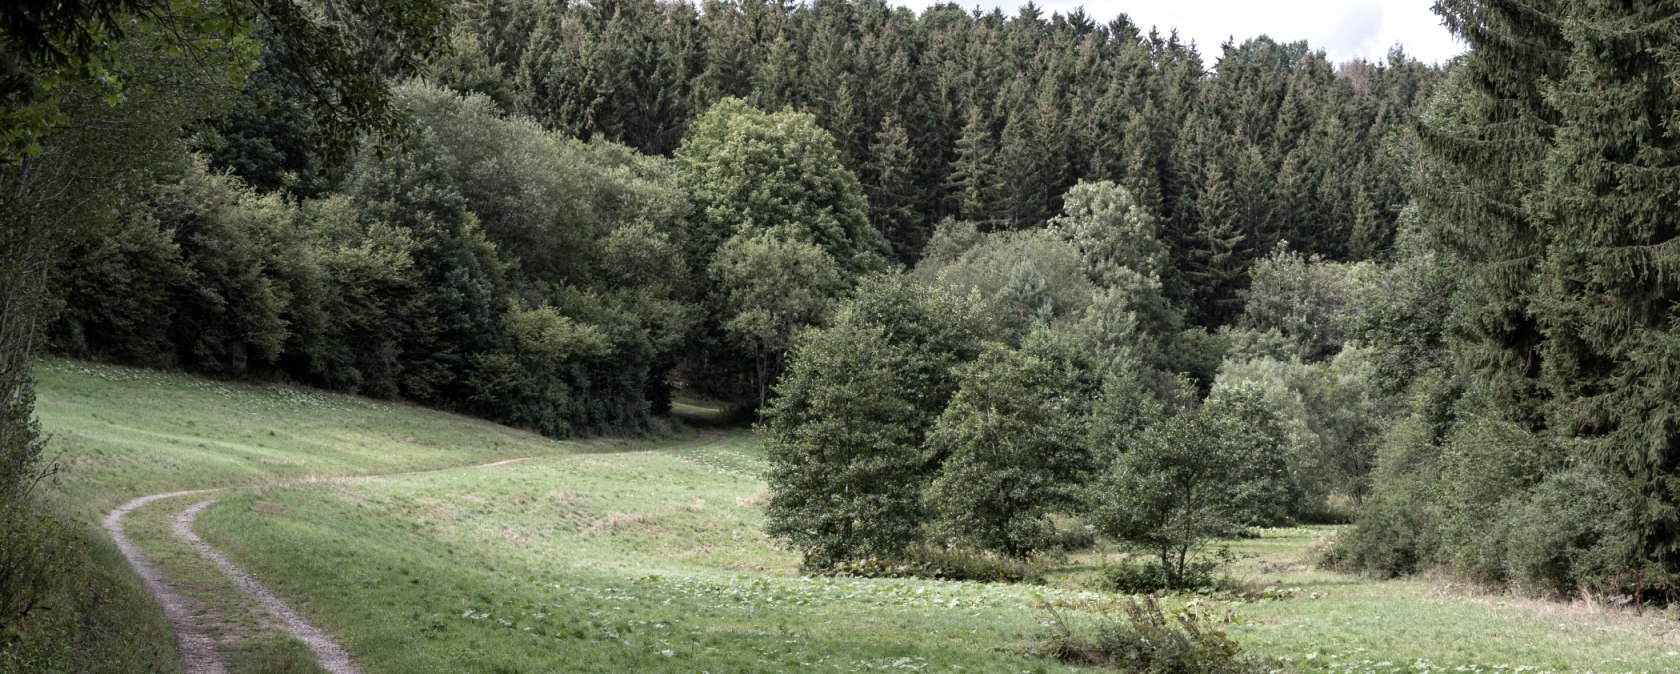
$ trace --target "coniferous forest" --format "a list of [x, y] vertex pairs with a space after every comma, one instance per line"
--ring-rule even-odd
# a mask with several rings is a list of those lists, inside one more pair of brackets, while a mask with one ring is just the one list
[[158, 369], [232, 382], [300, 386], [436, 408], [564, 439], [681, 435], [673, 400], [707, 400], [756, 430], [765, 458], [763, 530], [813, 574], [889, 575], [936, 567], [975, 580], [1018, 580], [1032, 564], [1100, 538], [1127, 546], [1135, 563], [1110, 575], [1120, 591], [1165, 591], [1209, 586], [1215, 541], [1286, 524], [1344, 525], [1318, 561], [1326, 569], [1387, 579], [1434, 572], [1523, 596], [1665, 606], [1680, 598], [1680, 56], [1680, 2], [1440, 0], [1434, 11], [1469, 51], [1447, 63], [1421, 63], [1397, 44], [1383, 60], [1334, 62], [1311, 44], [1258, 37], [1195, 45], [1166, 28], [1023, 7], [1011, 14], [940, 4], [919, 12], [875, 0], [311, 1], [18, 0], [0, 16], [0, 639], [0, 671], [94, 671], [72, 655], [94, 641], [96, 601], [70, 589], [102, 562], [50, 485], [74, 464], [35, 422], [32, 368], [45, 357]]

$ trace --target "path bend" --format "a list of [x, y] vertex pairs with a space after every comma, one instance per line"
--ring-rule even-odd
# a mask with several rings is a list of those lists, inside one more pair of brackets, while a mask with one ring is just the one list
[[[198, 603], [181, 594], [140, 552], [124, 531], [122, 521], [129, 512], [156, 501], [185, 496], [218, 492], [222, 489], [197, 489], [166, 492], [138, 497], [112, 510], [102, 521], [103, 527], [149, 591], [162, 607], [167, 621], [175, 634], [185, 674], [228, 674], [226, 663], [214, 640], [202, 626], [194, 610]], [[251, 575], [233, 563], [194, 532], [192, 526], [200, 513], [217, 501], [212, 498], [195, 503], [176, 516], [172, 525], [174, 535], [191, 546], [199, 555], [214, 564], [225, 577], [278, 621], [287, 635], [303, 643], [313, 652], [320, 667], [332, 674], [362, 674], [351, 661], [349, 653], [328, 634], [311, 623]], [[460, 467], [341, 478], [347, 480], [378, 477], [391, 477], [456, 470]], [[497, 461], [470, 467], [483, 468], [502, 466], [538, 457], [522, 457]]]

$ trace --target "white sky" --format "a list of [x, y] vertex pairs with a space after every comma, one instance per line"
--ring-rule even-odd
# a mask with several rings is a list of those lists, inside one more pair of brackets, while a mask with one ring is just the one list
[[[1282, 43], [1306, 39], [1312, 48], [1325, 50], [1333, 63], [1357, 57], [1381, 61], [1394, 43], [1401, 43], [1408, 54], [1425, 62], [1445, 61], [1466, 50], [1440, 23], [1439, 18], [1430, 11], [1431, 0], [1086, 0], [1037, 0], [1046, 17], [1052, 12], [1067, 12], [1082, 5], [1093, 19], [1105, 22], [1123, 12], [1145, 29], [1153, 25], [1164, 33], [1175, 26], [1183, 39], [1194, 40], [1209, 66], [1218, 55], [1220, 44], [1234, 35], [1238, 41], [1265, 34]], [[1027, 0], [955, 0], [964, 7], [999, 8], [1011, 16]], [[889, 0], [919, 11], [932, 4], [931, 0]]]

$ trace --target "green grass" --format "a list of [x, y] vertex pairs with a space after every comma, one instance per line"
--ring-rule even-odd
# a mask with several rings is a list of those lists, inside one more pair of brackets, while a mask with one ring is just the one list
[[687, 447], [662, 451], [595, 452], [491, 468], [348, 481], [237, 496], [206, 512], [201, 531], [287, 595], [307, 597], [307, 610], [361, 655], [367, 672], [457, 671], [471, 672], [773, 671], [813, 667], [826, 671], [864, 671], [886, 667], [957, 666], [967, 671], [1061, 671], [1061, 666], [1022, 654], [1033, 646], [1039, 618], [1030, 608], [1040, 588], [893, 580], [811, 579], [794, 574], [797, 556], [775, 548], [763, 535], [754, 440], [741, 434], [719, 434]]
[[[281, 386], [253, 386], [219, 382], [178, 374], [63, 360], [47, 360], [36, 367], [38, 419], [50, 439], [47, 452], [62, 468], [45, 493], [82, 544], [67, 553], [64, 572], [74, 576], [36, 617], [32, 632], [51, 643], [25, 645], [21, 650], [68, 653], [68, 662], [55, 664], [73, 672], [177, 672], [181, 668], [161, 612], [97, 524], [103, 513], [137, 496], [181, 489], [265, 484], [324, 476], [430, 469], [620, 445], [623, 441], [599, 440], [588, 443], [562, 443], [482, 421], [409, 406]], [[302, 646], [267, 634], [257, 639], [270, 641], [229, 655], [236, 660], [281, 662], [275, 653], [294, 652]], [[136, 543], [172, 546], [170, 536], [153, 536]], [[149, 508], [131, 514], [131, 521], [149, 516]], [[272, 667], [261, 671], [310, 671]]]
[[277, 674], [284, 672], [319, 674], [323, 671], [315, 663], [314, 655], [303, 644], [264, 624], [264, 614], [253, 600], [239, 591], [213, 564], [173, 537], [171, 530], [173, 520], [185, 508], [216, 495], [200, 493], [180, 496], [155, 502], [133, 512], [125, 520], [125, 530], [151, 563], [167, 571], [178, 592], [200, 603], [203, 608], [203, 628], [225, 646], [223, 650], [233, 671]]
[[[320, 476], [374, 474], [465, 465], [575, 450], [581, 443], [563, 443], [476, 419], [406, 405], [282, 386], [252, 386], [218, 382], [179, 374], [51, 359], [36, 368], [38, 395], [37, 412], [44, 431], [52, 436], [48, 452], [61, 458], [64, 502], [83, 514], [101, 513], [137, 496], [173, 490], [262, 484]], [[603, 446], [623, 443], [596, 441]]]
[[[72, 462], [61, 495], [75, 512], [94, 513], [144, 493], [210, 486], [231, 486], [199, 521], [198, 532], [347, 646], [366, 672], [877, 671], [1051, 672], [1068, 669], [1032, 654], [1042, 630], [1041, 600], [1070, 608], [1076, 623], [1122, 599], [1096, 588], [1101, 569], [1119, 554], [1111, 548], [1075, 555], [1042, 586], [799, 576], [796, 557], [762, 535], [763, 458], [751, 434], [713, 430], [664, 442], [560, 443], [478, 421], [409, 407], [278, 388], [217, 384], [180, 376], [55, 361], [41, 370], [42, 422]], [[1381, 582], [1314, 568], [1314, 549], [1338, 533], [1335, 527], [1267, 530], [1258, 538], [1233, 541], [1233, 575], [1277, 598], [1246, 601], [1220, 597], [1196, 599], [1215, 614], [1231, 613], [1230, 633], [1249, 651], [1311, 669], [1346, 671], [1671, 671], [1680, 666], [1680, 625], [1664, 615], [1490, 596], [1439, 578]], [[224, 618], [216, 629], [241, 636], [229, 659], [236, 672], [310, 671], [307, 651], [256, 622], [240, 622], [248, 607], [166, 532], [168, 519], [195, 498], [158, 503], [132, 514], [131, 535], [170, 572], [196, 579], [188, 590]], [[512, 457], [536, 457], [494, 468], [476, 465]]]
[[739, 427], [749, 425], [752, 418], [752, 412], [735, 408], [726, 403], [702, 398], [683, 396], [673, 400], [671, 404], [672, 415], [690, 426], [701, 427]]

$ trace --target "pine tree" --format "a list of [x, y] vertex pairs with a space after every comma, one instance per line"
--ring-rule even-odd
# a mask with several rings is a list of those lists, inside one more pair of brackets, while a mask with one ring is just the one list
[[515, 70], [515, 94], [519, 111], [538, 119], [546, 126], [574, 136], [586, 136], [591, 132], [596, 90], [600, 85], [598, 44], [592, 32], [584, 28], [571, 9], [556, 5], [544, 5], [539, 14], [530, 42]]
[[989, 124], [979, 107], [970, 108], [963, 130], [954, 147], [955, 158], [947, 183], [947, 193], [954, 203], [954, 209], [963, 219], [986, 228], [995, 228], [1001, 216], [1000, 193], [1002, 189], [996, 167], [996, 142]]
[[1672, 575], [1680, 570], [1680, 499], [1671, 486], [1680, 475], [1676, 452], [1680, 445], [1680, 375], [1680, 328], [1675, 321], [1680, 295], [1680, 142], [1674, 132], [1680, 101], [1680, 35], [1673, 30], [1674, 7], [1659, 4], [1567, 2], [1552, 13], [1572, 45], [1561, 82], [1541, 89], [1546, 104], [1556, 111], [1557, 128], [1543, 163], [1544, 182], [1535, 186], [1533, 228], [1546, 243], [1529, 306], [1545, 339], [1539, 346], [1547, 429], [1576, 442], [1579, 457], [1605, 468], [1636, 496], [1637, 509], [1620, 526], [1637, 538], [1630, 565], [1642, 577], [1649, 566], [1652, 586], [1672, 594], [1680, 582]]
[[751, 101], [755, 107], [766, 110], [780, 110], [801, 104], [803, 100], [801, 81], [801, 63], [796, 46], [786, 34], [776, 36], [762, 62], [753, 72]]
[[1009, 277], [1000, 294], [1006, 316], [1005, 323], [1018, 335], [1023, 335], [1035, 326], [1047, 325], [1055, 314], [1055, 306], [1047, 281], [1030, 259], [1022, 259], [1009, 270]]
[[901, 261], [910, 262], [916, 258], [926, 238], [925, 228], [917, 216], [916, 205], [919, 200], [914, 179], [915, 157], [905, 130], [890, 117], [885, 117], [869, 148], [864, 187], [869, 200], [871, 223], [886, 238]]
[[1233, 140], [1230, 157], [1226, 161], [1231, 168], [1231, 188], [1235, 206], [1234, 216], [1249, 248], [1253, 250], [1268, 250], [1281, 238], [1275, 219], [1275, 202], [1274, 191], [1278, 183], [1277, 173], [1262, 155], [1259, 147], [1239, 132]]
[[[1673, 309], [1680, 301], [1676, 240], [1680, 234], [1680, 142], [1672, 131], [1680, 90], [1672, 7], [1658, 3], [1516, 2], [1509, 0], [1457, 0], [1438, 4], [1448, 27], [1468, 42], [1472, 50], [1449, 74], [1418, 131], [1424, 177], [1415, 196], [1455, 295], [1441, 323], [1456, 326], [1443, 341], [1454, 351], [1445, 368], [1473, 386], [1456, 414], [1443, 419], [1422, 408], [1419, 419], [1437, 423], [1440, 447], [1424, 447], [1418, 456], [1439, 452], [1452, 467], [1381, 466], [1404, 474], [1377, 490], [1383, 500], [1400, 496], [1406, 484], [1425, 481], [1450, 509], [1427, 525], [1445, 533], [1439, 551], [1393, 539], [1377, 542], [1396, 552], [1371, 555], [1371, 567], [1447, 560], [1470, 572], [1552, 591], [1674, 595], [1680, 585], [1680, 499], [1675, 496], [1680, 409], [1674, 366], [1680, 359]], [[1354, 541], [1394, 530], [1401, 518], [1377, 508], [1362, 512]], [[1451, 390], [1423, 389], [1430, 396], [1452, 400]]]
[[694, 109], [705, 109], [711, 104], [726, 97], [746, 97], [750, 94], [756, 68], [759, 61], [758, 42], [751, 20], [741, 4], [727, 0], [705, 0], [699, 25], [704, 57], [704, 66], [694, 85]]
[[1240, 228], [1234, 195], [1221, 167], [1215, 162], [1206, 164], [1196, 184], [1196, 199], [1190, 215], [1192, 229], [1185, 234], [1182, 253], [1179, 262], [1182, 277], [1189, 287], [1193, 304], [1190, 317], [1195, 323], [1205, 326], [1216, 326], [1228, 323], [1242, 307], [1238, 294], [1245, 276], [1246, 237]]
[[995, 214], [999, 227], [1021, 229], [1041, 223], [1047, 214], [1043, 206], [1046, 180], [1044, 155], [1047, 149], [1037, 146], [1040, 138], [1038, 110], [1031, 98], [1025, 80], [1018, 80], [1008, 89], [1002, 109], [1007, 113], [998, 143], [996, 169], [1001, 185], [1001, 211]]

